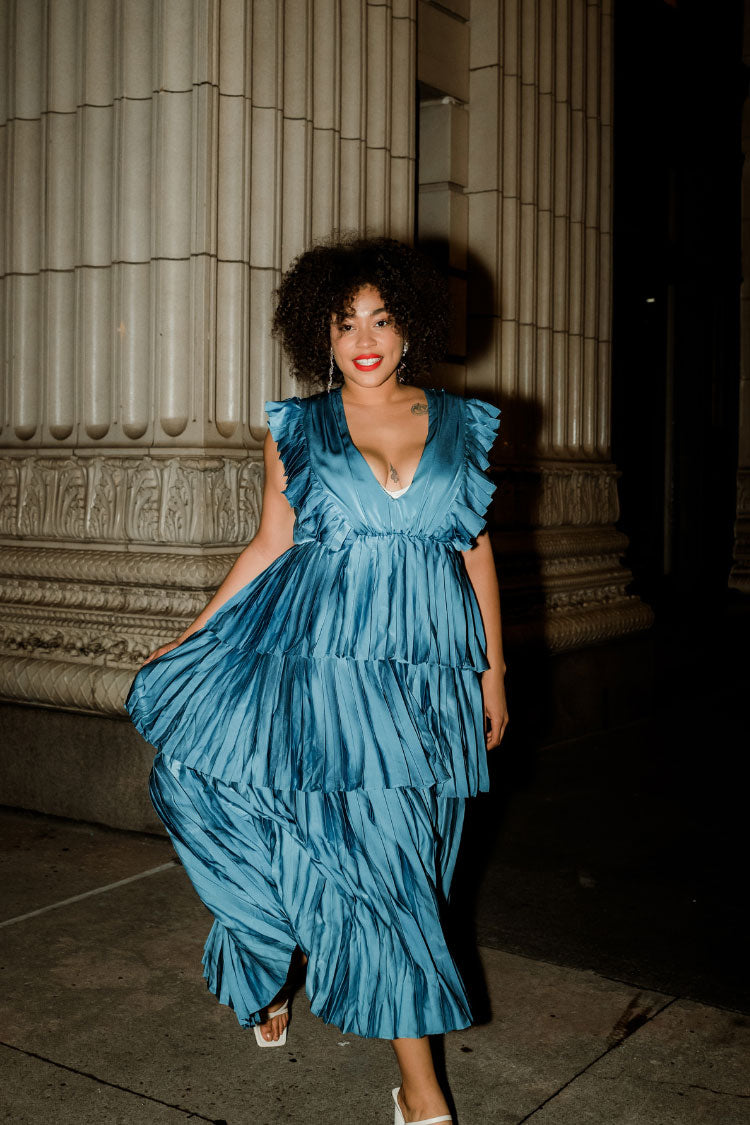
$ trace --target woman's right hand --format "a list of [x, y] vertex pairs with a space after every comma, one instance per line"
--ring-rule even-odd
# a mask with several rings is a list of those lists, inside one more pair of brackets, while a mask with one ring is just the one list
[[185, 638], [181, 637], [170, 643], [163, 645], [152, 652], [143, 663], [142, 667], [145, 667], [149, 663], [159, 657], [167, 653], [180, 645]]

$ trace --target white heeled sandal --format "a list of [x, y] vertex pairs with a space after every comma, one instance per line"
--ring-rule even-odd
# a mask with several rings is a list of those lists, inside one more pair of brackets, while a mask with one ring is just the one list
[[[265, 1040], [260, 1029], [260, 1023], [254, 1026], [255, 1037], [259, 1047], [280, 1047], [286, 1044], [288, 1025], [286, 1025], [277, 1040]], [[279, 1008], [269, 1013], [269, 1019], [289, 1012], [289, 1002], [287, 998]]]
[[421, 1120], [417, 1122], [410, 1123], [406, 1123], [398, 1102], [398, 1095], [400, 1087], [392, 1089], [392, 1094], [395, 1106], [395, 1114], [394, 1125], [436, 1125], [443, 1122], [452, 1122], [452, 1115], [444, 1115]]

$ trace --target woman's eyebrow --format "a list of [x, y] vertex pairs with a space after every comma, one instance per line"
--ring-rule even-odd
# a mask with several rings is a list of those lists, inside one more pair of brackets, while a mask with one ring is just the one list
[[[366, 315], [372, 316], [379, 315], [383, 313], [387, 313], [389, 311], [385, 308], [379, 308]], [[353, 310], [345, 313], [342, 319], [354, 319], [357, 313]]]

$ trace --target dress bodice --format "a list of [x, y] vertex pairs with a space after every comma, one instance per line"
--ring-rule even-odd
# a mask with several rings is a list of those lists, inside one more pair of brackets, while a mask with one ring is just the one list
[[265, 403], [272, 435], [276, 441], [288, 480], [284, 492], [297, 515], [293, 535], [295, 544], [316, 540], [335, 550], [360, 537], [395, 535], [422, 538], [450, 544], [461, 550], [470, 549], [486, 523], [485, 515], [496, 486], [488, 475], [488, 453], [497, 432], [500, 409], [478, 398], [465, 398], [443, 389], [425, 388], [428, 407], [428, 431], [424, 449], [410, 485], [395, 498], [377, 480], [371, 468], [351, 439], [339, 387], [332, 391]]

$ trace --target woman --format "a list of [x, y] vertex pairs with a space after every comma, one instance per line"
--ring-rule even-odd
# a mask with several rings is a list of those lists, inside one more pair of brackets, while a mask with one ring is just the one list
[[216, 917], [202, 958], [208, 986], [266, 1046], [285, 1043], [293, 958], [307, 961], [306, 986], [313, 1012], [349, 1033], [392, 1040], [403, 1080], [393, 1093], [396, 1123], [452, 1120], [437, 1080], [427, 1036], [470, 1025], [469, 1003], [439, 922], [456, 861], [466, 798], [488, 788], [486, 750], [499, 745], [507, 722], [498, 587], [484, 516], [495, 488], [486, 471], [500, 411], [488, 403], [417, 385], [445, 348], [447, 317], [446, 288], [420, 253], [391, 239], [350, 239], [314, 248], [299, 257], [281, 281], [274, 323], [297, 377], [317, 392], [266, 404], [270, 429], [264, 444], [265, 480], [259, 529], [205, 609], [178, 640], [157, 650], [137, 674], [126, 705], [138, 729], [158, 750], [151, 776], [151, 797], [200, 896]]

